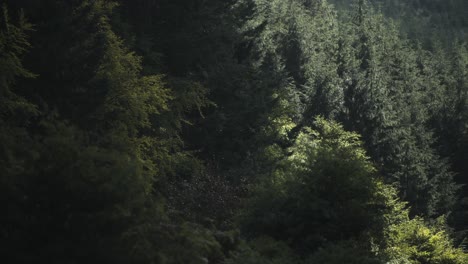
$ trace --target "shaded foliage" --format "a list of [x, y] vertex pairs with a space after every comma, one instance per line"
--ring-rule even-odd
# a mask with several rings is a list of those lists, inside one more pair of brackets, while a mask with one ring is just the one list
[[[369, 1], [354, 1], [349, 8], [335, 7], [322, 0], [197, 0], [193, 1], [175, 0], [5, 0], [0, 17], [0, 202], [7, 212], [0, 217], [0, 242], [3, 258], [16, 263], [269, 263], [467, 263], [466, 255], [454, 246], [466, 246], [466, 186], [466, 164], [468, 108], [467, 48], [463, 40], [466, 20], [459, 11], [466, 6], [459, 1], [371, 1], [382, 4], [382, 15]], [[428, 25], [436, 20], [449, 33], [436, 38]]]

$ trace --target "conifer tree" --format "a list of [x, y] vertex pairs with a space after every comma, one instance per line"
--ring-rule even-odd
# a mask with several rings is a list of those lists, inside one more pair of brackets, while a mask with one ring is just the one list
[[346, 83], [345, 102], [348, 113], [348, 127], [361, 133], [371, 156], [380, 166], [388, 182], [398, 182], [402, 198], [410, 202], [414, 214], [436, 215], [448, 212], [454, 200], [453, 194], [456, 189], [452, 180], [453, 176], [446, 161], [439, 156], [433, 148], [434, 140], [432, 133], [427, 126], [430, 117], [427, 112], [423, 94], [424, 80], [417, 73], [415, 56], [408, 43], [398, 37], [398, 32], [381, 17], [365, 7], [365, 2], [361, 1], [357, 4], [354, 17], [343, 34], [342, 52], [341, 59], [344, 63], [341, 74]]
[[[18, 187], [23, 197], [20, 204], [12, 205], [13, 217], [17, 217], [22, 221], [10, 222], [5, 232], [12, 232], [17, 243], [11, 243], [7, 246], [9, 258], [19, 262], [43, 261], [52, 258], [53, 264], [71, 261], [93, 263], [103, 262], [124, 263], [132, 262], [145, 263], [179, 263], [195, 259], [202, 264], [204, 258], [217, 257], [218, 243], [208, 231], [197, 226], [189, 228], [180, 223], [171, 224], [164, 205], [161, 188], [177, 157], [177, 135], [173, 133], [172, 123], [168, 125], [163, 114], [169, 112], [169, 102], [174, 99], [161, 76], [142, 76], [140, 58], [126, 48], [122, 40], [113, 32], [110, 19], [115, 3], [106, 1], [49, 2], [50, 11], [59, 6], [66, 6], [65, 13], [55, 19], [64, 22], [55, 33], [59, 35], [71, 28], [75, 41], [67, 42], [56, 51], [56, 66], [61, 68], [59, 75], [54, 67], [41, 68], [35, 85], [50, 83], [48, 89], [38, 91], [45, 113], [48, 109], [56, 109], [43, 115], [35, 124], [34, 137], [38, 146], [27, 171], [20, 172], [22, 181]], [[39, 46], [43, 47], [57, 38], [40, 39]], [[11, 41], [5, 45], [6, 49], [24, 44]], [[6, 77], [27, 73], [16, 63], [18, 72]], [[23, 41], [20, 29], [9, 25], [19, 36], [19, 41]], [[42, 30], [54, 25], [40, 21]], [[180, 247], [183, 238], [192, 238], [184, 247]], [[13, 51], [7, 55], [14, 59], [19, 55]]]
[[[27, 22], [21, 12], [17, 21], [9, 15], [7, 5], [2, 5], [0, 15], [0, 143], [0, 202], [5, 210], [0, 220], [0, 243], [4, 249], [24, 246], [24, 239], [28, 234], [28, 223], [22, 210], [22, 206], [27, 202], [27, 194], [23, 188], [26, 181], [24, 174], [31, 170], [32, 164], [37, 155], [37, 145], [28, 133], [27, 127], [31, 124], [31, 119], [40, 114], [36, 106], [21, 96], [17, 86], [18, 81], [22, 78], [31, 78], [35, 76], [22, 65], [23, 57], [30, 48], [28, 36], [33, 26]], [[11, 255], [18, 254], [18, 252], [4, 252], [5, 257]]]

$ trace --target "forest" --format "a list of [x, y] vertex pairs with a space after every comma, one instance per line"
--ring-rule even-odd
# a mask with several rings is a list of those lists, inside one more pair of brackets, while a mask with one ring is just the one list
[[0, 204], [4, 209], [0, 216], [0, 258], [2, 263], [225, 264], [468, 264], [468, 1], [462, 0], [35, 0], [0, 0]]

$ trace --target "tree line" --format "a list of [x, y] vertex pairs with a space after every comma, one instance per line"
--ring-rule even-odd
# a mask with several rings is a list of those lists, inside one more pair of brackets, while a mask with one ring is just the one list
[[[2, 258], [12, 263], [266, 263], [312, 264], [317, 263], [397, 263], [468, 264], [468, 255], [462, 251], [468, 246], [468, 166], [468, 47], [463, 37], [467, 24], [462, 1], [384, 1], [353, 1], [350, 5], [335, 0], [336, 7], [323, 0], [66, 0], [4, 0], [0, 19], [0, 200], [5, 210], [0, 219]], [[435, 22], [451, 34], [423, 34]], [[408, 28], [416, 20], [421, 27]]]

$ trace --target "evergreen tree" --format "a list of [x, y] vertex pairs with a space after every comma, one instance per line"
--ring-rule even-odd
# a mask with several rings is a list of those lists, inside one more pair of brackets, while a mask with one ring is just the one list
[[280, 160], [275, 170], [261, 178], [261, 182], [255, 189], [243, 217], [244, 228], [249, 236], [269, 236], [277, 240], [284, 241], [298, 253], [302, 255], [306, 255], [327, 244], [342, 241], [354, 241], [359, 244], [359, 248], [370, 250], [370, 245], [366, 241], [366, 236], [372, 233], [376, 238], [380, 236], [385, 223], [382, 217], [390, 209], [386, 203], [383, 186], [375, 176], [375, 170], [363, 151], [357, 134], [345, 132], [340, 125], [318, 118], [314, 125], [315, 129], [305, 128], [299, 135], [294, 144], [288, 151], [289, 155]]
[[[189, 0], [6, 0], [0, 15], [0, 202], [6, 213], [0, 217], [0, 241], [3, 259], [16, 263], [252, 263], [370, 263], [466, 264], [467, 256], [453, 245], [466, 246], [466, 186], [459, 189], [454, 182], [465, 184], [468, 131], [467, 47], [451, 36], [463, 37], [467, 22], [460, 12], [466, 6], [461, 0], [441, 1], [354, 1], [350, 12], [340, 0], [338, 10], [323, 0]], [[447, 28], [447, 35], [433, 37], [440, 29], [426, 27], [434, 21]], [[398, 17], [397, 24], [383, 16]], [[408, 40], [400, 33], [409, 33]]]
[[[164, 121], [163, 113], [169, 111], [169, 102], [173, 97], [160, 76], [141, 76], [141, 59], [125, 47], [122, 40], [113, 32], [109, 20], [114, 3], [103, 1], [84, 1], [77, 3], [56, 2], [49, 5], [67, 6], [71, 13], [62, 15], [56, 18], [65, 22], [62, 29], [73, 28], [74, 37], [80, 41], [68, 43], [57, 50], [57, 66], [62, 68], [61, 74], [57, 75], [54, 67], [41, 69], [41, 75], [35, 83], [40, 85], [49, 81], [53, 86], [38, 92], [42, 103], [56, 111], [42, 117], [35, 125], [34, 136], [37, 146], [34, 159], [27, 171], [20, 171], [21, 184], [18, 193], [22, 198], [19, 204], [10, 204], [20, 221], [8, 223], [7, 231], [17, 235], [7, 239], [19, 242], [6, 244], [8, 258], [21, 262], [41, 261], [52, 258], [54, 263], [64, 262], [165, 263], [177, 263], [195, 259], [201, 263], [204, 257], [217, 258], [218, 243], [207, 230], [197, 227], [187, 227], [180, 223], [172, 224], [165, 211], [161, 188], [177, 157], [177, 135], [170, 132], [175, 130]], [[11, 76], [27, 73], [17, 63], [19, 72]], [[190, 238], [185, 247], [180, 247], [184, 238]], [[72, 96], [66, 104], [61, 101], [67, 96]], [[9, 48], [21, 45], [11, 41]], [[80, 76], [75, 75], [79, 65], [85, 65], [79, 69]], [[41, 24], [41, 30], [53, 25]], [[70, 55], [74, 59], [63, 64]], [[16, 59], [16, 53], [10, 53], [11, 58]], [[8, 26], [21, 34], [20, 29]], [[84, 44], [87, 49], [76, 49]], [[78, 58], [72, 55], [84, 55]], [[62, 34], [59, 29], [55, 34]]]
[[[30, 47], [28, 35], [33, 27], [25, 19], [21, 12], [18, 21], [12, 23], [6, 4], [1, 7], [0, 24], [0, 143], [0, 201], [5, 210], [0, 220], [0, 242], [3, 248], [24, 246], [24, 238], [28, 236], [26, 217], [20, 209], [28, 198], [26, 193], [23, 189], [26, 180], [24, 174], [31, 171], [31, 164], [37, 156], [36, 150], [37, 145], [28, 133], [27, 127], [31, 125], [31, 119], [39, 114], [36, 106], [28, 101], [20, 95], [16, 85], [19, 78], [33, 78], [33, 74], [23, 67], [22, 61], [23, 57]], [[3, 255], [12, 253], [5, 251]]]
[[[467, 176], [466, 157], [468, 157], [466, 139], [468, 123], [468, 89], [467, 80], [468, 53], [465, 44], [459, 43], [455, 45], [450, 53], [444, 52], [440, 52], [439, 59], [433, 63], [438, 65], [437, 75], [440, 85], [440, 100], [441, 104], [437, 111], [432, 115], [433, 125], [438, 136], [438, 145], [441, 153], [450, 159], [453, 169], [457, 174], [455, 178], [457, 182], [464, 185], [461, 189], [459, 202], [451, 220], [457, 230], [466, 230], [466, 226], [463, 219], [466, 218], [467, 207], [466, 200], [467, 194], [466, 190]], [[466, 236], [466, 231], [460, 233], [460, 239]]]
[[424, 79], [418, 74], [415, 55], [408, 43], [398, 37], [397, 30], [386, 22], [382, 17], [374, 14], [371, 9], [366, 9], [362, 0], [356, 7], [355, 16], [343, 32], [341, 58], [343, 62], [340, 74], [346, 83], [345, 104], [348, 112], [346, 124], [351, 129], [361, 133], [371, 156], [381, 167], [388, 182], [395, 182], [399, 184], [402, 197], [411, 203], [415, 214], [435, 215], [448, 212], [454, 200], [453, 196], [456, 189], [452, 181], [452, 176], [447, 162], [440, 157], [433, 148], [434, 141], [432, 133], [427, 126], [430, 117], [424, 104]]
[[344, 131], [342, 125], [317, 118], [313, 128], [303, 128], [295, 143], [288, 151], [288, 155], [278, 158], [281, 153], [274, 150], [278, 148], [271, 145], [270, 156], [278, 162], [271, 174], [265, 175], [255, 187], [241, 218], [244, 230], [250, 239], [250, 243], [234, 252], [228, 263], [433, 263], [465, 263], [468, 257], [461, 250], [454, 247], [445, 228], [444, 219], [439, 219], [437, 224], [429, 225], [420, 218], [410, 219], [407, 205], [398, 199], [397, 190], [381, 182], [376, 176], [377, 171], [366, 155], [357, 134]]

